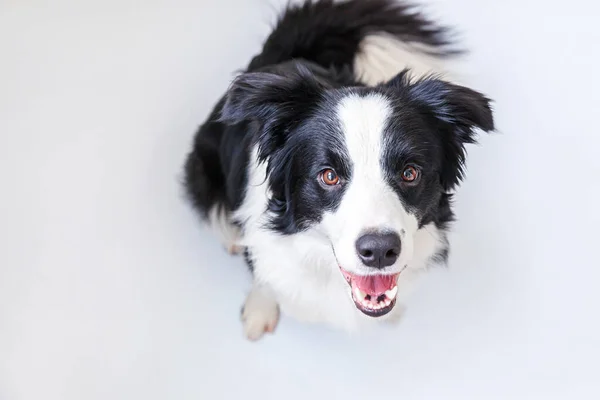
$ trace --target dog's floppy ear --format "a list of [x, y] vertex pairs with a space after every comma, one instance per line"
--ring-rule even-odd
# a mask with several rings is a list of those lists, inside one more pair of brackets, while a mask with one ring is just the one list
[[423, 113], [433, 118], [437, 132], [440, 136], [444, 155], [444, 160], [440, 174], [441, 182], [446, 190], [450, 190], [460, 182], [463, 176], [466, 155], [465, 144], [476, 142], [476, 129], [480, 129], [486, 132], [494, 131], [494, 122], [492, 110], [490, 106], [491, 100], [482, 94], [471, 89], [442, 80], [429, 77], [410, 83], [406, 70], [387, 84], [406, 92], [410, 101]]
[[220, 121], [227, 124], [236, 124], [251, 121], [256, 122], [260, 129], [253, 130], [253, 140], [258, 146], [258, 157], [260, 161], [266, 161], [269, 186], [271, 193], [267, 206], [272, 215], [270, 223], [276, 230], [287, 233], [296, 232], [299, 228], [294, 216], [293, 195], [293, 180], [291, 180], [293, 156], [283, 149], [288, 137], [294, 130], [316, 106], [328, 85], [317, 77], [304, 65], [297, 63], [292, 63], [274, 67], [269, 71], [244, 73], [234, 80], [226, 95], [221, 114]]
[[256, 139], [259, 146], [259, 157], [263, 159], [270, 155], [285, 142], [287, 134], [302, 117], [313, 109], [322, 93], [324, 88], [314, 75], [305, 67], [299, 64], [295, 64], [272, 72], [255, 72], [243, 73], [235, 79], [227, 93], [221, 113], [220, 121], [229, 124], [234, 124], [246, 121], [256, 121], [260, 124], [261, 128]]

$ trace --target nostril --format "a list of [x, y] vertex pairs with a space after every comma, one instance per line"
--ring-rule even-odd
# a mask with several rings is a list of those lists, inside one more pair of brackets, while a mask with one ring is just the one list
[[399, 254], [397, 250], [395, 249], [391, 249], [387, 251], [385, 255], [386, 258], [394, 258], [398, 257]]
[[373, 257], [373, 253], [372, 251], [367, 249], [368, 250], [363, 250], [361, 253], [362, 256], [366, 258], [370, 258]]

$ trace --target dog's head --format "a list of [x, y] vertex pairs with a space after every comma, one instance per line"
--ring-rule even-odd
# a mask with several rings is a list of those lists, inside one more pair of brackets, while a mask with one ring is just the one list
[[355, 304], [365, 314], [377, 316], [386, 314], [394, 306], [397, 276], [412, 260], [416, 233], [424, 224], [437, 221], [447, 193], [461, 181], [465, 157], [465, 144], [474, 142], [475, 129], [493, 130], [493, 119], [488, 99], [473, 90], [433, 78], [410, 81], [405, 71], [390, 81], [377, 87], [335, 87], [326, 79], [316, 76], [300, 64], [281, 73], [249, 73], [241, 75], [230, 88], [222, 112], [224, 122], [258, 121], [261, 127], [255, 139], [260, 160], [267, 163], [268, 184], [272, 194], [267, 207], [270, 218], [269, 228], [286, 235], [312, 230], [330, 243], [343, 275], [349, 283]]

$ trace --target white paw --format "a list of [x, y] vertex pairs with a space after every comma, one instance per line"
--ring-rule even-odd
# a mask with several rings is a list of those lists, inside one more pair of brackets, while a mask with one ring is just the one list
[[238, 243], [241, 236], [240, 228], [232, 223], [230, 219], [230, 216], [222, 207], [216, 206], [209, 211], [208, 217], [210, 225], [228, 253], [232, 255], [238, 255], [243, 253], [246, 248]]
[[267, 293], [255, 287], [248, 296], [243, 307], [241, 317], [243, 324], [245, 336], [250, 340], [254, 341], [260, 339], [264, 333], [273, 333], [279, 319], [279, 308], [277, 302]]

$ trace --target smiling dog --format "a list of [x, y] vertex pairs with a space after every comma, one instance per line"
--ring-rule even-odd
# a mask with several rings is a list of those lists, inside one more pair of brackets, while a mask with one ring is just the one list
[[287, 7], [260, 52], [234, 81], [197, 133], [185, 166], [185, 185], [191, 202], [221, 237], [230, 252], [243, 252], [253, 275], [253, 285], [241, 312], [246, 336], [253, 340], [274, 329], [281, 311], [302, 321], [319, 322], [350, 330], [372, 322], [396, 320], [403, 308], [397, 305], [417, 274], [433, 263], [445, 263], [449, 248], [446, 234], [453, 217], [450, 192], [462, 181], [467, 144], [475, 142], [476, 130], [490, 131], [494, 129], [490, 100], [480, 93], [438, 77], [436, 64], [452, 52], [446, 31], [405, 4], [389, 0], [353, 0], [342, 2], [322, 0]]

